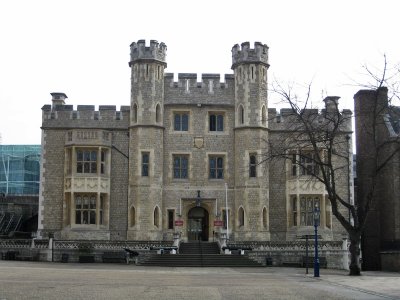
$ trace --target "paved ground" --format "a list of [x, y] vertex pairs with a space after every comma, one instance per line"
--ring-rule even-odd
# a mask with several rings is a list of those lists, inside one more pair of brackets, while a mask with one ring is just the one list
[[321, 278], [315, 278], [311, 275], [305, 275], [305, 269], [268, 267], [262, 268], [189, 268], [147, 267], [119, 264], [89, 264], [0, 261], [0, 300], [23, 299], [174, 299], [227, 299], [231, 300], [240, 299], [322, 299], [326, 300], [335, 299], [400, 299], [400, 273], [366, 272], [360, 277], [349, 277], [345, 271], [321, 269]]

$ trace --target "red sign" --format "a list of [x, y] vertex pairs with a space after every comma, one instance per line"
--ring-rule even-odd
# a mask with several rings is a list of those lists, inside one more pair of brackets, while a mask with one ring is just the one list
[[183, 220], [175, 220], [175, 226], [183, 226]]
[[217, 226], [215, 227], [219, 226], [223, 226], [223, 221], [221, 220], [214, 220], [214, 226]]

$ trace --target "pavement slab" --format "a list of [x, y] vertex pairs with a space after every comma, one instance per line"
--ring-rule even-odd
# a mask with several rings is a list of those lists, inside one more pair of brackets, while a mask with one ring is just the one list
[[358, 277], [348, 276], [347, 271], [322, 269], [320, 278], [315, 278], [310, 274], [305, 274], [305, 269], [295, 268], [261, 267], [257, 268], [199, 268], [149, 267], [120, 264], [92, 264], [0, 261], [0, 300], [23, 299], [172, 299], [219, 299], [228, 300], [245, 299], [322, 299], [326, 300], [337, 299], [358, 299], [362, 300], [383, 299], [400, 299], [400, 273], [374, 272], [364, 272], [363, 276]]

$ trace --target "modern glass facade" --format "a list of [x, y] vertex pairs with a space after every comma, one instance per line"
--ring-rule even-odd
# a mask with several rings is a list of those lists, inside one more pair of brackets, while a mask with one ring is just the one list
[[7, 195], [39, 195], [40, 171], [41, 145], [0, 145], [0, 193]]

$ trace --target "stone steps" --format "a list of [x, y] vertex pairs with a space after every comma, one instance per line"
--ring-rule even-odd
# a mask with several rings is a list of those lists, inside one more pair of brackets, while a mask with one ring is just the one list
[[179, 248], [179, 254], [219, 254], [220, 250], [218, 244], [214, 242], [207, 243], [203, 242], [189, 242], [187, 243], [181, 243], [180, 247]]
[[161, 255], [153, 255], [146, 260], [142, 265], [151, 266], [158, 266], [181, 267], [258, 267], [262, 266], [262, 265], [250, 259], [245, 255], [235, 255], [213, 254], [165, 254]]

